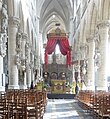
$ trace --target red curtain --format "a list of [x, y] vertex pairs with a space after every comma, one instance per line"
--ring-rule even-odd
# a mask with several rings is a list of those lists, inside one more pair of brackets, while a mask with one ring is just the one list
[[45, 53], [45, 64], [48, 64], [48, 54], [52, 54], [52, 52], [54, 52], [56, 45], [58, 42], [60, 50], [63, 55], [67, 55], [66, 63], [67, 65], [71, 65], [71, 51], [68, 40], [66, 37], [52, 37], [50, 38], [49, 38], [46, 46]]

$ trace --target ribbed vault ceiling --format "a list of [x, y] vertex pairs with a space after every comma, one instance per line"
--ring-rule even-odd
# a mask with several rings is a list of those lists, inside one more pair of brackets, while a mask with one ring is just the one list
[[72, 15], [73, 9], [73, 0], [41, 0], [41, 4], [40, 19], [40, 31], [45, 34], [46, 34], [53, 31], [55, 28], [56, 30], [56, 28], [55, 24], [58, 23], [60, 23], [60, 26], [61, 30], [66, 32], [66, 33], [70, 32], [68, 31], [69, 29], [70, 19]]

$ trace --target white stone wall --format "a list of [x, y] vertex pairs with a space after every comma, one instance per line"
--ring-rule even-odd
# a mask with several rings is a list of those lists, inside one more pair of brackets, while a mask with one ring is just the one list
[[[74, 45], [74, 41], [72, 45], [74, 50], [73, 50], [73, 57], [75, 57], [75, 53], [74, 51], [77, 51], [79, 48], [77, 44], [80, 46], [80, 44], [86, 44], [88, 47], [86, 55], [84, 58], [84, 59], [88, 60], [87, 67], [87, 76], [85, 80], [87, 89], [92, 90], [96, 89], [97, 90], [107, 90], [107, 60], [106, 56], [110, 54], [107, 54], [108, 50], [107, 48], [108, 46], [109, 34], [110, 24], [109, 20], [110, 16], [109, 12], [110, 10], [110, 5], [109, 7], [110, 1], [108, 0], [105, 1], [101, 0], [90, 0], [83, 2], [85, 1], [81, 0], [81, 2], [79, 5], [81, 8], [81, 20], [80, 24], [78, 28], [76, 28], [73, 38], [75, 40], [75, 44]], [[101, 57], [99, 62], [98, 64], [102, 63], [101, 66], [98, 70], [95, 70], [97, 66], [95, 64], [95, 60], [97, 59], [94, 59], [95, 54], [95, 50], [96, 50], [99, 49], [100, 54], [101, 52]], [[92, 45], [93, 43], [86, 42], [88, 38], [92, 38], [93, 42], [94, 42], [95, 46]], [[103, 26], [101, 27], [97, 27], [100, 22]], [[76, 16], [74, 16], [74, 19], [77, 15], [77, 10], [76, 12]], [[75, 35], [79, 32], [79, 36]], [[74, 23], [75, 25], [75, 22], [73, 18]], [[97, 75], [99, 76], [94, 76]], [[85, 7], [84, 6], [85, 4]], [[84, 10], [85, 9], [85, 12]], [[77, 48], [76, 46], [77, 45]], [[77, 60], [77, 57], [76, 58]], [[92, 88], [93, 87], [95, 88]]]

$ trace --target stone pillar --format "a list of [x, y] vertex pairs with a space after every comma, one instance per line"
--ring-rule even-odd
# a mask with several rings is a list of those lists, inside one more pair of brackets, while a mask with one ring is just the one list
[[29, 88], [31, 84], [31, 73], [30, 60], [30, 46], [28, 42], [27, 40], [26, 44], [25, 48], [26, 46], [26, 51], [25, 56], [26, 54], [25, 58], [26, 56], [26, 73], [27, 87]]
[[0, 91], [5, 91], [5, 88], [3, 84], [4, 80], [3, 82], [3, 57], [0, 56], [0, 62], [1, 66], [0, 71]]
[[40, 17], [38, 15], [37, 19], [36, 23], [37, 22], [36, 28], [37, 27], [36, 29], [37, 35], [36, 48], [36, 67], [37, 71], [37, 75], [36, 79], [37, 77], [36, 82], [38, 82], [39, 81], [40, 73], [39, 74], [40, 70], [40, 65], [39, 67], [40, 63], [40, 42], [42, 41], [39, 41], [43, 39], [40, 39], [40, 37], [39, 33], [40, 35], [39, 30], [39, 21]]
[[87, 76], [86, 71], [87, 73], [87, 54], [88, 50], [87, 52], [88, 48], [87, 49], [88, 45], [84, 43], [81, 43], [80, 46], [80, 50], [82, 55], [82, 59], [83, 61], [81, 65], [80, 63], [81, 67], [81, 86], [82, 90], [86, 90], [86, 86]]
[[99, 47], [100, 55], [100, 60], [101, 64], [99, 68], [98, 69], [98, 78], [96, 90], [107, 90], [107, 57], [108, 45], [109, 33], [110, 25], [110, 21], [104, 21], [100, 22], [97, 26], [99, 30], [100, 40], [101, 41], [100, 44], [100, 49]]
[[25, 58], [26, 60], [25, 55], [25, 47], [27, 38], [27, 34], [23, 33], [22, 34], [21, 48], [22, 50], [21, 55], [21, 67], [24, 74], [23, 80], [22, 89], [27, 89], [26, 78], [26, 69]]
[[34, 52], [31, 48], [31, 58], [30, 62], [31, 74], [31, 81], [34, 81]]
[[88, 60], [87, 73], [87, 83], [86, 81], [87, 85], [86, 83], [87, 89], [88, 90], [95, 90], [94, 76], [94, 59], [95, 47], [94, 36], [89, 37], [91, 38], [87, 38], [87, 40], [89, 47], [89, 51]]
[[23, 89], [27, 89], [26, 78], [26, 71], [24, 74], [24, 82]]
[[29, 68], [28, 67], [26, 71], [27, 81], [27, 88], [30, 88], [31, 82], [31, 69]]
[[18, 71], [16, 63], [17, 63], [16, 59], [17, 61], [16, 56], [16, 37], [18, 29], [19, 21], [19, 19], [15, 17], [9, 17], [9, 21], [8, 32], [9, 36], [8, 37], [8, 61], [9, 75], [9, 87], [7, 88], [12, 89], [19, 89], [18, 80]]
[[6, 48], [7, 38], [7, 31], [8, 21], [7, 6], [6, 4], [2, 3], [2, 1], [0, 0], [0, 65], [1, 63], [0, 67], [1, 65], [0, 70], [0, 91], [5, 91], [5, 76], [4, 78], [5, 74], [3, 72], [3, 65], [4, 67], [3, 61], [3, 57], [7, 56], [6, 55], [6, 51], [7, 47]]
[[38, 53], [37, 62], [37, 68], [38, 70], [37, 81], [41, 80], [40, 79], [40, 71], [42, 58], [41, 53], [42, 48], [43, 50], [41, 43], [42, 45], [42, 33], [39, 33], [38, 36], [38, 50], [37, 48], [38, 52], [37, 55]]

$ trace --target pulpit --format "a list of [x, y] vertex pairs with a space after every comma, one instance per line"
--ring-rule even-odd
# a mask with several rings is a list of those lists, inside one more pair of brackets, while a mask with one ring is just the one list
[[66, 92], [65, 83], [66, 85], [66, 80], [64, 80], [52, 79], [51, 81], [51, 85], [52, 89], [51, 87], [51, 93], [61, 94], [65, 94]]

